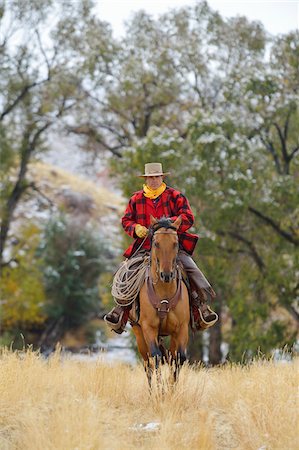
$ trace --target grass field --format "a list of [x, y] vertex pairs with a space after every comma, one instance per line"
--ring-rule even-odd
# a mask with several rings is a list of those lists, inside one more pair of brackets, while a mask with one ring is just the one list
[[260, 360], [247, 367], [233, 366], [211, 369], [184, 367], [179, 382], [174, 388], [167, 384], [167, 371], [163, 371], [164, 393], [155, 388], [150, 396], [142, 366], [110, 365], [102, 363], [88, 363], [62, 359], [59, 352], [46, 361], [35, 352], [15, 353], [3, 350], [0, 356], [0, 449], [56, 450], [137, 449], [208, 449], [299, 450], [298, 431], [298, 362], [279, 364]]

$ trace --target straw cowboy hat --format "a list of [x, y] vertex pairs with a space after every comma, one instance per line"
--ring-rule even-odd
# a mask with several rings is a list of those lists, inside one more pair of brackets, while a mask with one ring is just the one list
[[139, 177], [158, 176], [167, 175], [171, 172], [167, 172], [163, 173], [162, 164], [160, 163], [146, 163], [145, 166], [145, 172], [143, 175], [139, 175]]

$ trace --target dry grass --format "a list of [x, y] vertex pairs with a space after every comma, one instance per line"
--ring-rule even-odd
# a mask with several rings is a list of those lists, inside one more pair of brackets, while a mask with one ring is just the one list
[[[248, 367], [235, 366], [213, 369], [193, 368], [187, 367], [183, 369], [178, 385], [172, 388], [164, 381], [165, 392], [161, 393], [156, 388], [150, 396], [142, 366], [134, 368], [123, 365], [110, 366], [103, 363], [84, 363], [71, 360], [62, 360], [59, 352], [47, 361], [34, 352], [18, 353], [3, 351], [0, 357], [0, 449], [44, 450], [133, 449], [242, 449], [277, 449], [295, 450], [299, 448], [297, 439], [298, 429], [296, 406], [296, 392], [298, 385], [298, 362], [276, 365], [270, 362], [259, 361]], [[158, 421], [159, 428], [149, 432], [140, 425]]]

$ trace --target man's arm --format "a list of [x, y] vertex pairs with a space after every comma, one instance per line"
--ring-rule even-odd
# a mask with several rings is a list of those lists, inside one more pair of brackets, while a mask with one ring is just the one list
[[178, 194], [178, 195], [171, 199], [171, 203], [172, 208], [171, 208], [175, 215], [171, 217], [171, 221], [175, 221], [179, 215], [182, 219], [182, 222], [179, 229], [180, 232], [184, 232], [186, 231], [193, 225], [194, 221], [194, 216], [190, 206], [189, 202], [185, 196], [181, 193]]
[[136, 203], [133, 198], [131, 198], [125, 211], [124, 215], [121, 220], [122, 225], [124, 230], [130, 237], [135, 238], [136, 238], [135, 232], [136, 220]]

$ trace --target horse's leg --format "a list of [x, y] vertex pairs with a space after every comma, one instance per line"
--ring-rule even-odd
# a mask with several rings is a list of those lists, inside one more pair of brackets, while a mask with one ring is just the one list
[[171, 336], [170, 350], [175, 367], [174, 368], [174, 382], [178, 381], [178, 378], [181, 366], [184, 364], [187, 358], [187, 346], [189, 337], [188, 332], [188, 323], [181, 324], [182, 325], [177, 333]]
[[152, 378], [152, 369], [149, 360], [149, 351], [143, 335], [142, 329], [141, 329], [140, 325], [134, 325], [132, 327], [136, 340], [138, 349], [144, 361], [144, 367], [147, 377], [149, 385], [150, 389], [151, 388]]
[[149, 356], [155, 359], [155, 367], [156, 369], [160, 366], [159, 365], [162, 360], [163, 355], [160, 349], [158, 338], [158, 331], [157, 327], [155, 327], [146, 323], [142, 323], [142, 329], [145, 341], [149, 350]]
[[163, 360], [163, 354], [160, 348], [158, 336], [158, 330], [159, 320], [156, 326], [152, 324], [145, 322], [142, 323], [142, 329], [145, 341], [149, 349], [149, 361], [148, 366], [149, 366], [148, 370], [151, 375], [154, 373], [156, 377], [157, 383], [159, 386], [161, 380], [160, 365]]
[[135, 325], [131, 327], [133, 331], [136, 339], [138, 349], [144, 361], [147, 361], [148, 359], [148, 348], [146, 343], [144, 339], [143, 333], [141, 328], [139, 325]]

